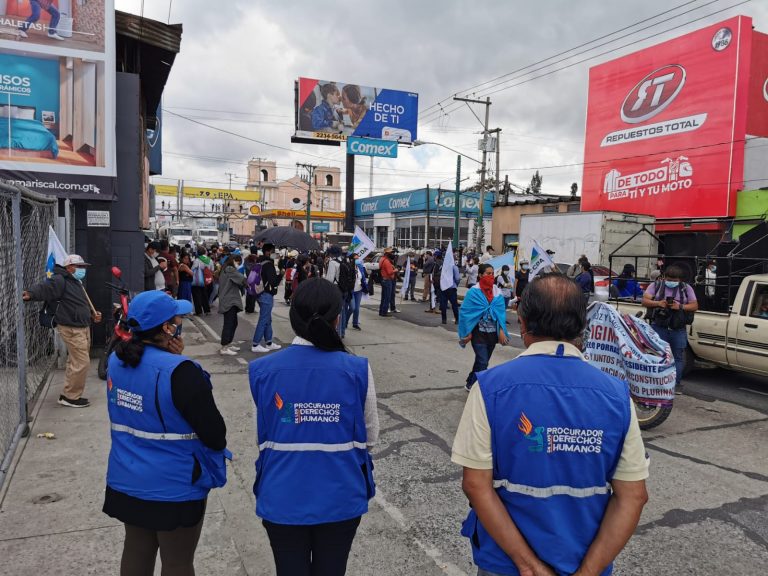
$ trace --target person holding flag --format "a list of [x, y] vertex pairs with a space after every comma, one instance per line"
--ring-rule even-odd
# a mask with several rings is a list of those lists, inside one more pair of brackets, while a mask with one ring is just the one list
[[447, 324], [447, 307], [450, 302], [454, 316], [454, 323], [458, 325], [459, 319], [459, 308], [457, 294], [457, 288], [460, 281], [460, 272], [455, 262], [452, 245], [452, 240], [448, 245], [445, 255], [440, 276], [440, 294], [441, 298], [440, 305], [442, 324]]
[[89, 400], [82, 396], [90, 363], [89, 355], [91, 343], [90, 324], [102, 322], [102, 314], [96, 311], [82, 283], [89, 265], [81, 256], [76, 254], [66, 255], [53, 229], [49, 227], [49, 251], [48, 264], [54, 263], [50, 270], [46, 269], [47, 279], [22, 292], [23, 301], [44, 301], [52, 314], [51, 324], [56, 327], [67, 348], [67, 358], [64, 388], [58, 400], [59, 404], [69, 407], [80, 408], [90, 406]]
[[476, 373], [487, 369], [492, 354], [497, 344], [506, 345], [509, 335], [506, 328], [506, 314], [505, 299], [501, 289], [495, 285], [494, 268], [487, 263], [479, 264], [479, 280], [477, 284], [467, 291], [460, 311], [458, 332], [460, 345], [464, 347], [467, 343], [471, 342], [475, 357], [474, 364], [466, 380], [465, 388], [468, 392], [477, 380]]

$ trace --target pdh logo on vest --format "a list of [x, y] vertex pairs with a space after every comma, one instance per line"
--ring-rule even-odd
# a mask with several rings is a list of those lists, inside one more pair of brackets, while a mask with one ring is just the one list
[[340, 423], [341, 405], [337, 403], [299, 402], [284, 402], [279, 393], [275, 393], [274, 400], [276, 406], [280, 414], [280, 421], [284, 423], [294, 424], [309, 423]]
[[521, 413], [520, 420], [520, 424], [518, 424], [518, 428], [524, 435], [526, 439], [533, 443], [527, 447], [530, 452], [543, 452], [544, 448], [544, 439], [543, 434], [546, 428], [542, 427], [534, 427], [531, 422], [524, 413]]

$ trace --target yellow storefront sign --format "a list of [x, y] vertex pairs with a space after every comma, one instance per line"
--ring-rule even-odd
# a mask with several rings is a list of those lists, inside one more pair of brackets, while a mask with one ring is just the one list
[[[261, 215], [267, 218], [281, 218], [306, 219], [306, 210], [266, 210], [261, 212]], [[311, 211], [310, 216], [312, 220], [342, 220], [346, 217], [344, 212]]]
[[[256, 190], [239, 190], [183, 186], [183, 193], [185, 198], [192, 198], [218, 200], [232, 200], [258, 202], [261, 198], [261, 193]], [[155, 193], [159, 196], [167, 196], [176, 197], [178, 193], [176, 186], [170, 185], [155, 185]]]

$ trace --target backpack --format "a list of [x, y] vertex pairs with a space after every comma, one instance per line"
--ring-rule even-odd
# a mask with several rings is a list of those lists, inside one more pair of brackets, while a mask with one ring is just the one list
[[213, 273], [208, 266], [204, 266], [203, 269], [203, 282], [205, 286], [209, 286], [213, 283], [214, 279], [214, 277]]
[[262, 277], [262, 263], [258, 263], [254, 264], [247, 278], [247, 293], [252, 296], [257, 296], [264, 292], [265, 288]]
[[347, 260], [342, 260], [340, 263], [338, 279], [337, 284], [342, 293], [351, 293], [354, 289], [356, 278], [355, 266]]
[[199, 260], [195, 262], [192, 268], [192, 287], [203, 287], [205, 284], [205, 274], [204, 270], [205, 266], [201, 264]]
[[[685, 328], [686, 325], [690, 325], [694, 322], [695, 313], [690, 311], [674, 311], [663, 308], [652, 308], [646, 316], [651, 322], [657, 324], [662, 327], [677, 330]], [[675, 289], [676, 291], [673, 297], [679, 293], [682, 307], [689, 302], [686, 293], [687, 284], [681, 281]], [[657, 280], [654, 301], [661, 301], [664, 297], [666, 290], [664, 282]]]

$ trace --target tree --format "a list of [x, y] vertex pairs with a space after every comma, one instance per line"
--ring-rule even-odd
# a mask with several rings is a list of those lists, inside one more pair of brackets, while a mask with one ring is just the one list
[[576, 198], [575, 197], [578, 191], [578, 185], [575, 181], [573, 184], [572, 182], [570, 189], [570, 193], [572, 198]]
[[543, 178], [540, 174], [538, 169], [532, 177], [531, 182], [529, 187], [530, 189], [530, 193], [537, 195], [541, 194], [541, 190]]

